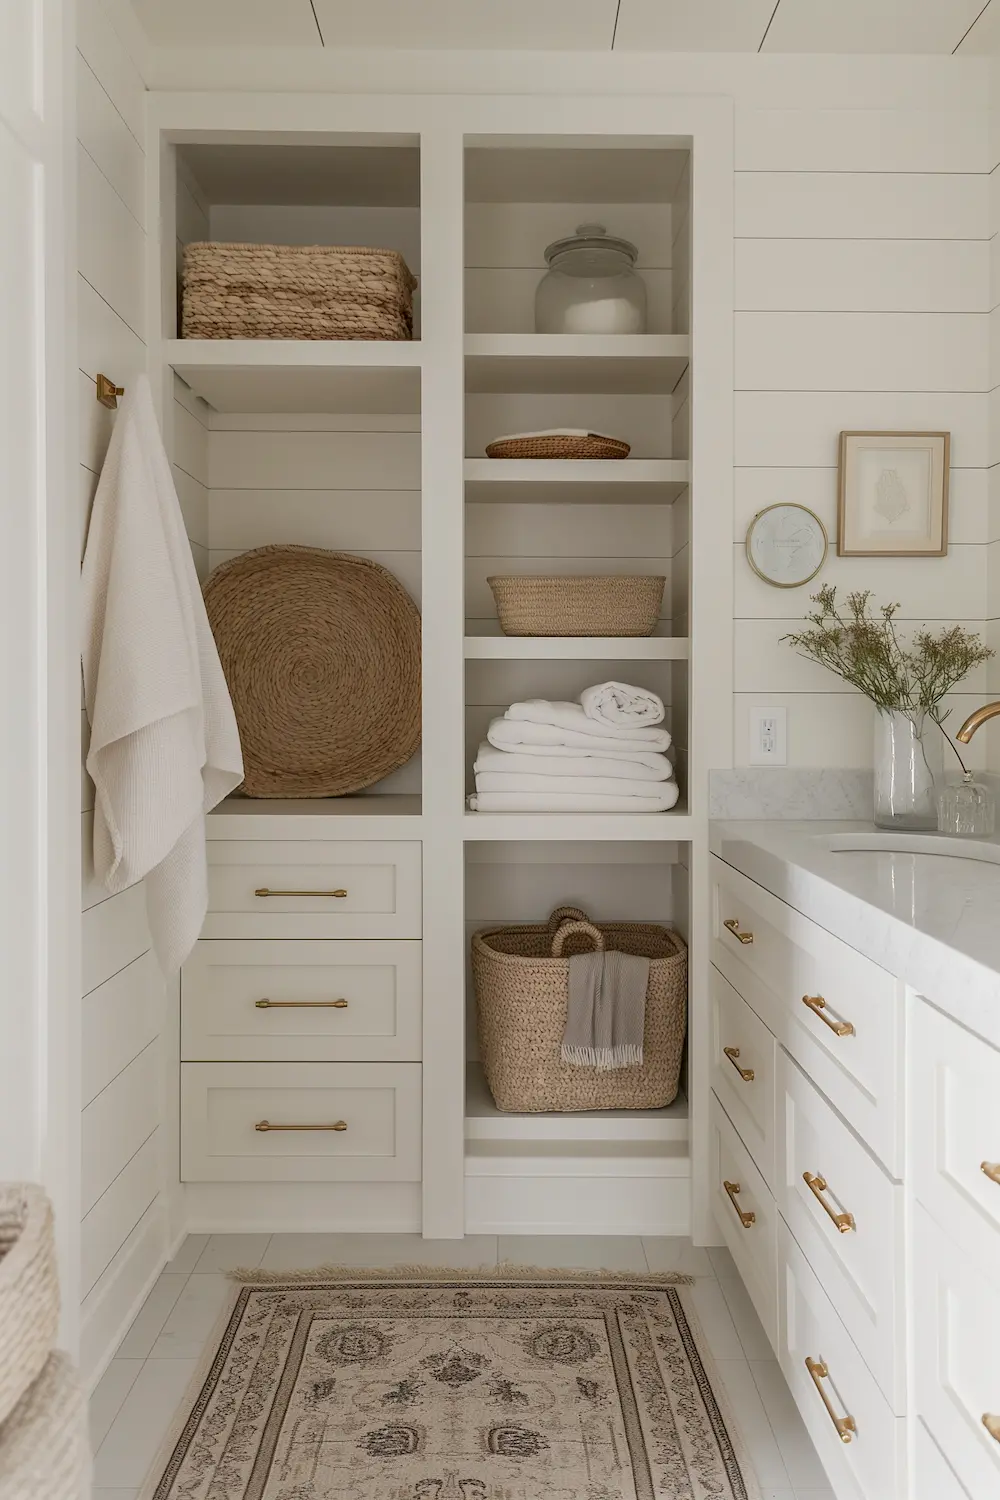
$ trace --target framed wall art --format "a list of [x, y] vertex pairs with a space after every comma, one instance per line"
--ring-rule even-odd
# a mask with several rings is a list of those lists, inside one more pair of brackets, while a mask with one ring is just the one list
[[828, 548], [827, 533], [819, 518], [808, 508], [794, 503], [777, 503], [757, 512], [750, 524], [746, 537], [746, 555], [751, 568], [765, 582], [778, 588], [792, 588], [802, 586], [816, 576], [825, 561]]
[[949, 432], [883, 432], [845, 431], [840, 433], [837, 552], [842, 556], [946, 556], [947, 536], [950, 438]]

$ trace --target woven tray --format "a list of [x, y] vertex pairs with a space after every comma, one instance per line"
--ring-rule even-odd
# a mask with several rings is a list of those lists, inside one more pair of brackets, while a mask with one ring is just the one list
[[597, 434], [589, 433], [584, 436], [552, 435], [519, 438], [515, 437], [499, 439], [487, 445], [485, 452], [489, 459], [562, 459], [566, 460], [593, 459], [625, 459], [630, 451], [630, 445], [624, 441]]
[[557, 576], [489, 576], [487, 580], [495, 599], [502, 632], [509, 636], [649, 636], [658, 621], [666, 579], [663, 575]]
[[182, 279], [182, 337], [207, 339], [410, 340], [413, 332], [412, 295], [417, 283], [397, 251], [364, 247], [324, 246], [288, 246], [198, 242], [185, 246]]
[[205, 602], [236, 713], [245, 764], [244, 795], [261, 798], [330, 797], [351, 794], [379, 781], [410, 760], [420, 744], [420, 619], [416, 606], [394, 576], [373, 561], [346, 554], [299, 546], [271, 546], [244, 553], [212, 571], [204, 587]]

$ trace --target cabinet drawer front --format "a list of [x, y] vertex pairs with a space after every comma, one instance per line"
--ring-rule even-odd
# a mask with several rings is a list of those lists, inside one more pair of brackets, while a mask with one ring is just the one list
[[419, 942], [201, 940], [182, 970], [182, 1058], [186, 1061], [419, 1061], [421, 1054], [421, 946]]
[[966, 1488], [977, 1499], [1000, 1494], [1000, 1293], [995, 1261], [992, 1275], [986, 1275], [930, 1217], [919, 1204], [914, 1217], [914, 1344], [916, 1409]]
[[772, 1195], [717, 1097], [710, 1095], [710, 1166], [713, 1206], [716, 1219], [772, 1346], [776, 1346], [776, 1279], [777, 1211]]
[[420, 1065], [416, 1064], [184, 1063], [181, 1067], [181, 1180], [229, 1182], [413, 1181], [420, 1179], [421, 1137]]
[[894, 1416], [866, 1365], [786, 1224], [780, 1221], [778, 1251], [779, 1283], [778, 1314], [779, 1360], [794, 1399], [837, 1495], [865, 1500], [903, 1500], [905, 1464], [905, 1419]]
[[778, 1203], [782, 1214], [895, 1412], [902, 1414], [905, 1403], [903, 1188], [892, 1182], [793, 1061], [779, 1049], [777, 1076]]
[[[740, 993], [895, 1176], [901, 1176], [902, 1148], [903, 987], [894, 977], [717, 858], [713, 857], [712, 960]], [[753, 943], [742, 943], [724, 923], [734, 920], [744, 937], [753, 933]]]
[[912, 1500], [975, 1500], [955, 1474], [923, 1422], [918, 1420], [914, 1425], [912, 1485]]
[[1000, 1264], [1000, 1053], [921, 1000], [914, 1005], [912, 1114], [914, 1143], [913, 1170], [915, 1194], [939, 1223], [945, 1224], [985, 1271]]
[[211, 841], [209, 845], [209, 909], [202, 935], [207, 938], [269, 937], [309, 938], [419, 938], [421, 925], [421, 847], [418, 843], [305, 841]]
[[712, 1030], [712, 1085], [764, 1179], [773, 1190], [774, 1160], [774, 1039], [763, 1022], [714, 966], [710, 971]]

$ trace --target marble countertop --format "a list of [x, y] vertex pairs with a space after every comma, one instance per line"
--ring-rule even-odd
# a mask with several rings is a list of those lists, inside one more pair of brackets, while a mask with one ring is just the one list
[[872, 824], [853, 821], [767, 821], [716, 821], [711, 824], [711, 849], [714, 854], [905, 982], [974, 1031], [1000, 1048], [1000, 865], [958, 857], [876, 851], [833, 852], [830, 836], [874, 831]]

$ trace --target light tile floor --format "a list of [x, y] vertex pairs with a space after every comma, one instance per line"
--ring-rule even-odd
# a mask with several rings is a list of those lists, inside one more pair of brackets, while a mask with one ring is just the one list
[[406, 1234], [334, 1235], [190, 1235], [173, 1261], [165, 1268], [91, 1398], [91, 1428], [95, 1465], [93, 1500], [135, 1500], [218, 1317], [229, 1288], [224, 1272], [237, 1266], [292, 1270], [328, 1263], [370, 1267], [412, 1263], [473, 1267], [508, 1262], [544, 1266], [685, 1272], [695, 1277], [692, 1298], [765, 1500], [835, 1500], [728, 1250], [700, 1250], [684, 1239], [521, 1237], [473, 1236], [461, 1242], [425, 1240]]

